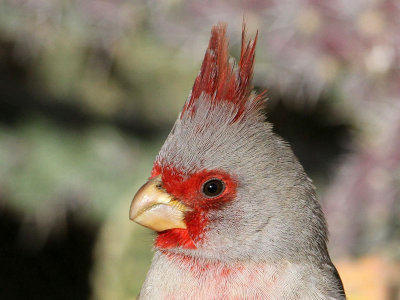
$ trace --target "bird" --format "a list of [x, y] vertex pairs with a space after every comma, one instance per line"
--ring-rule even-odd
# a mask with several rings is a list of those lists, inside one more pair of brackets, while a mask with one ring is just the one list
[[287, 142], [273, 132], [272, 125], [266, 120], [265, 109], [267, 100], [265, 92], [257, 93], [253, 91], [252, 81], [258, 30], [253, 39], [247, 39], [245, 22], [243, 22], [240, 57], [237, 63], [228, 53], [227, 24], [219, 23], [212, 27], [210, 40], [198, 75], [173, 127], [155, 160], [149, 179], [136, 193], [131, 203], [129, 214], [130, 219], [155, 231], [154, 249], [155, 253], [149, 270], [137, 299], [272, 299], [346, 299], [342, 281], [330, 258], [327, 247], [328, 236], [327, 225], [313, 185]]

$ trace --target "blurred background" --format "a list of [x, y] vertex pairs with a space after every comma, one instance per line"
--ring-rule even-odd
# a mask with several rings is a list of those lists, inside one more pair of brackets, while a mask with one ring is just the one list
[[257, 90], [268, 89], [268, 120], [273, 123], [275, 131], [291, 143], [296, 154], [315, 184], [329, 224], [331, 253], [342, 277], [349, 299], [400, 299], [400, 2], [396, 0], [317, 1], [313, 0], [190, 1], [62, 0], [1, 0], [0, 9], [0, 299], [134, 299], [140, 288], [152, 256], [151, 249], [153, 234], [128, 220], [128, 211], [132, 196], [149, 175], [153, 161], [189, 93], [207, 46], [211, 26], [220, 21], [227, 22], [232, 56], [237, 57], [239, 53], [242, 19], [245, 14], [250, 36], [259, 30], [254, 81]]

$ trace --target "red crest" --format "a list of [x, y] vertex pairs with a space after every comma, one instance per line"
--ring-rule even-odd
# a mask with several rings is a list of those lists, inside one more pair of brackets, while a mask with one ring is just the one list
[[[196, 78], [190, 95], [183, 108], [181, 118], [186, 111], [194, 112], [194, 104], [201, 94], [205, 94], [209, 96], [211, 101], [214, 103], [221, 101], [226, 101], [234, 103], [238, 109], [234, 120], [239, 118], [245, 110], [246, 103], [249, 99], [253, 87], [251, 82], [253, 74], [253, 69], [258, 32], [253, 40], [246, 42], [246, 29], [243, 22], [242, 33], [242, 41], [240, 59], [238, 65], [230, 60], [228, 50], [228, 41], [226, 35], [226, 24], [219, 24], [212, 27], [210, 41], [204, 57], [200, 72]], [[264, 92], [250, 100], [258, 107], [264, 103], [264, 98], [265, 92]]]

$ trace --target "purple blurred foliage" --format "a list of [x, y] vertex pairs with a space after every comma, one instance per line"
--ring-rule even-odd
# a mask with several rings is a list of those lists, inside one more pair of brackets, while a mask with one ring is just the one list
[[[231, 25], [230, 30], [235, 32], [233, 42], [238, 44], [241, 21], [244, 15], [251, 31], [258, 28], [260, 32], [257, 59], [262, 65], [256, 68], [256, 83], [276, 87], [286, 93], [293, 90], [303, 89], [309, 97], [317, 97], [324, 87], [336, 85], [344, 95], [352, 95], [352, 99], [346, 101], [351, 106], [362, 101], [374, 100], [381, 96], [398, 96], [400, 75], [399, 71], [400, 23], [400, 3], [394, 0], [368, 1], [258, 1], [192, 1], [178, 2], [179, 6], [157, 4], [157, 9], [150, 20], [153, 30], [166, 40], [184, 47], [193, 47], [198, 39], [207, 40], [209, 29], [212, 24], [222, 21]], [[199, 55], [203, 50], [200, 46]], [[373, 88], [378, 84], [379, 88]], [[382, 84], [386, 85], [383, 89]]]
[[375, 133], [366, 144], [358, 147], [355, 153], [343, 161], [335, 178], [327, 190], [324, 197], [325, 208], [330, 226], [331, 240], [336, 255], [340, 256], [352, 254], [357, 255], [370, 251], [386, 251], [390, 257], [400, 259], [400, 148], [400, 115], [396, 109], [384, 115], [386, 127]]

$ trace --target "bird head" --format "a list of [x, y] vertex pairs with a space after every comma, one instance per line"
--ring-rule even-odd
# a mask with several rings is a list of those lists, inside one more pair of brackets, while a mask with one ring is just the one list
[[310, 257], [310, 249], [325, 249], [326, 229], [324, 218], [316, 199], [313, 186], [288, 145], [272, 132], [272, 126], [266, 121], [263, 113], [265, 101], [264, 92], [258, 95], [252, 92], [252, 80], [257, 34], [253, 40], [247, 41], [243, 25], [240, 59], [237, 65], [229, 56], [225, 25], [219, 24], [212, 28], [210, 41], [198, 76], [179, 116], [156, 159], [149, 179], [136, 194], [131, 204], [130, 218], [140, 224], [156, 231], [155, 248], [162, 251], [224, 261], [252, 259], [276, 260], [285, 257]]

